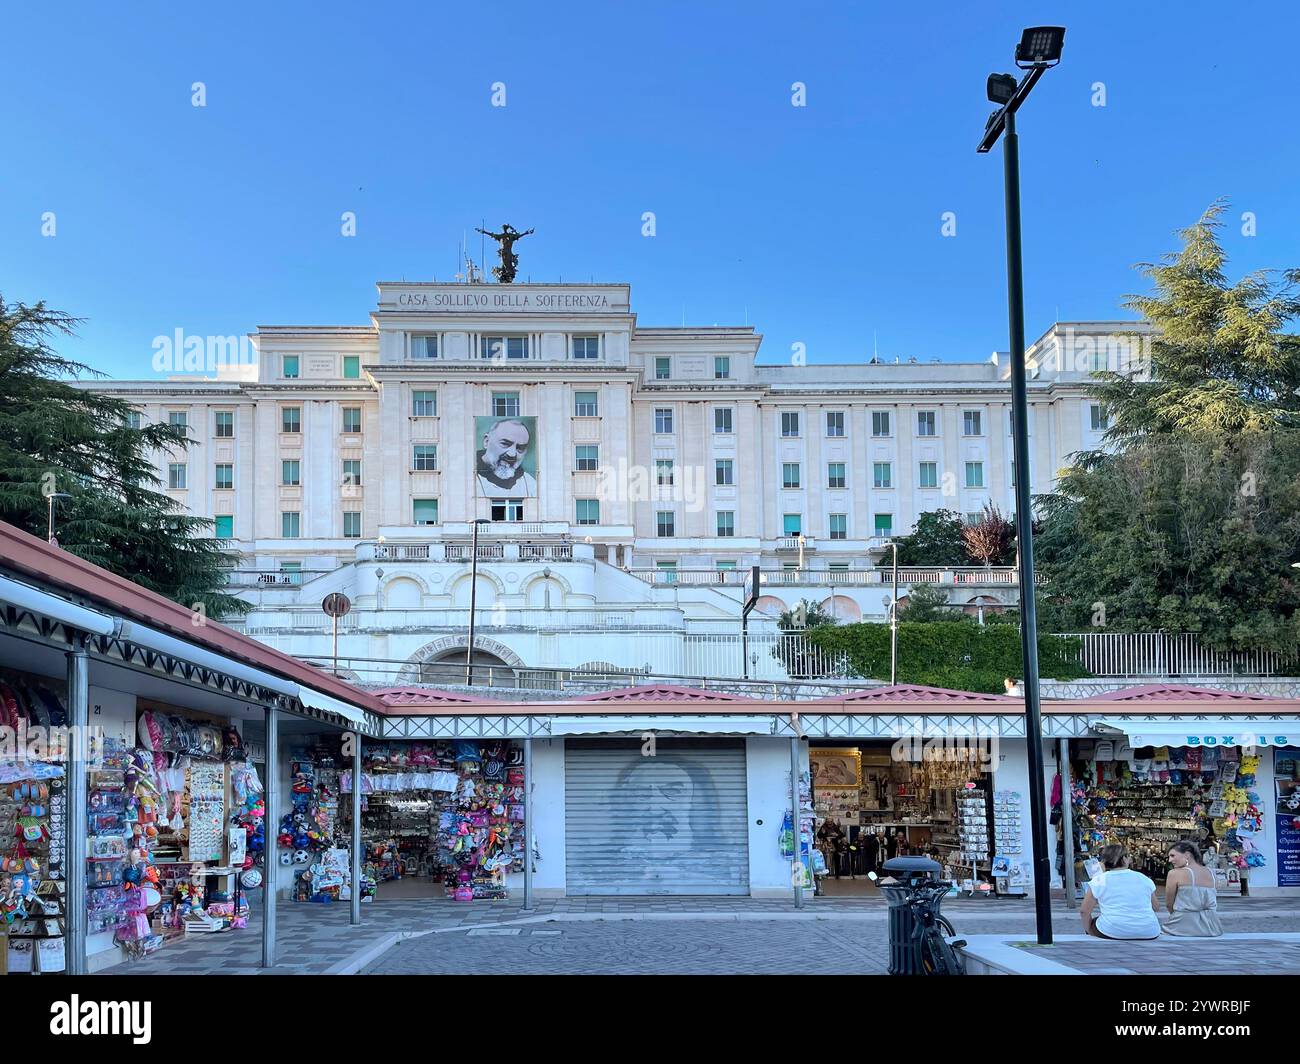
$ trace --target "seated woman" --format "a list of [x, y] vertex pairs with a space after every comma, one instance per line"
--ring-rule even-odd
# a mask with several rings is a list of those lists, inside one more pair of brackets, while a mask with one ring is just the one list
[[1158, 938], [1162, 930], [1156, 911], [1155, 884], [1150, 878], [1128, 867], [1129, 861], [1123, 845], [1109, 845], [1101, 851], [1102, 873], [1088, 882], [1080, 913], [1085, 932], [1091, 936], [1108, 939], [1143, 940]]
[[1188, 839], [1173, 844], [1169, 852], [1169, 861], [1173, 867], [1166, 879], [1166, 907], [1169, 914], [1162, 924], [1166, 934], [1186, 937], [1219, 937], [1223, 932], [1217, 911], [1217, 899], [1213, 872], [1205, 866], [1198, 846]]

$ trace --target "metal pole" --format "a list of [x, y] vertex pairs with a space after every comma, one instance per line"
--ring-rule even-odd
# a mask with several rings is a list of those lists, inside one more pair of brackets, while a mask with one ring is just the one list
[[1061, 780], [1062, 790], [1063, 862], [1063, 881], [1067, 907], [1076, 908], [1075, 859], [1073, 833], [1073, 817], [1071, 795], [1072, 782], [1067, 739], [1059, 739], [1058, 744], [1058, 768]]
[[275, 839], [278, 833], [280, 784], [279, 771], [278, 711], [270, 705], [265, 710], [264, 818], [266, 840], [265, 847], [263, 885], [262, 968], [273, 968], [275, 961], [276, 905], [276, 879], [278, 864]]
[[472, 524], [471, 573], [471, 594], [466, 661], [466, 685], [472, 687], [473, 683], [472, 672], [472, 658], [474, 643], [477, 578], [477, 557], [478, 523], [476, 519]]
[[54, 531], [53, 527], [54, 521], [54, 497], [52, 493], [47, 497], [48, 505], [47, 530], [47, 543], [52, 543], [54, 538]]
[[357, 732], [351, 732], [354, 745], [352, 765], [351, 840], [351, 870], [350, 923], [355, 926], [361, 923], [362, 871], [361, 850], [362, 783], [362, 736]]
[[333, 637], [333, 648], [332, 652], [333, 660], [333, 676], [338, 677], [338, 669], [337, 665], [338, 659], [338, 625], [339, 619], [336, 612], [332, 619]]
[[893, 549], [892, 570], [892, 591], [890, 612], [891, 618], [891, 669], [890, 682], [892, 686], [897, 683], [897, 650], [898, 620], [897, 616], [898, 604], [898, 573], [897, 542], [895, 541], [891, 544]]
[[[796, 735], [791, 737], [791, 791], [793, 834], [793, 858], [791, 879], [794, 890], [794, 899], [796, 908], [804, 908], [804, 899], [802, 861], [802, 841], [800, 807], [800, 738]], [[811, 876], [811, 840], [810, 838], [809, 872]]]
[[523, 740], [524, 748], [524, 829], [525, 841], [524, 888], [523, 911], [530, 911], [534, 908], [533, 895], [533, 848], [532, 844], [533, 826], [533, 804], [532, 800], [533, 780], [532, 739], [527, 737]]
[[1050, 869], [1042, 742], [1032, 530], [1031, 477], [1028, 441], [1028, 410], [1026, 381], [1018, 144], [1014, 111], [1005, 115], [1004, 151], [1008, 279], [1014, 457], [1016, 469], [1015, 488], [1024, 680], [1026, 735], [1030, 781], [1030, 815], [1033, 834], [1033, 871], [1038, 944], [1051, 944]]
[[88, 803], [88, 752], [89, 698], [88, 690], [89, 664], [84, 638], [78, 637], [66, 657], [67, 700], [71, 740], [67, 793], [66, 854], [65, 967], [69, 975], [87, 975], [86, 939], [87, 935], [86, 882]]

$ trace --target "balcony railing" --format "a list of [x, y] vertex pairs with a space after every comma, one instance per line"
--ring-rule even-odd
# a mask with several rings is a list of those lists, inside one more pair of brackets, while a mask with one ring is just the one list
[[[759, 575], [764, 586], [779, 587], [868, 586], [892, 584], [892, 568], [884, 567], [858, 570], [800, 569], [762, 569]], [[1019, 581], [1015, 567], [972, 568], [900, 567], [898, 574], [899, 583], [904, 585], [927, 584], [967, 586], [1016, 585]], [[730, 570], [633, 568], [626, 571], [645, 582], [658, 585], [697, 586], [745, 586], [750, 578], [750, 568]]]

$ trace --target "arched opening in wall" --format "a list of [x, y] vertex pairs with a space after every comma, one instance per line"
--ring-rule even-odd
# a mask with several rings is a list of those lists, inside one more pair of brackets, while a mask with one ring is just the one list
[[862, 618], [862, 612], [860, 606], [852, 599], [842, 595], [835, 595], [827, 598], [821, 605], [822, 611], [842, 623], [859, 623]]
[[755, 612], [777, 620], [788, 608], [783, 600], [775, 596], [760, 596], [755, 604]]
[[565, 605], [565, 589], [554, 576], [536, 578], [528, 584], [526, 590], [526, 598], [528, 607], [546, 609], [557, 608]]
[[981, 624], [987, 615], [994, 613], [1003, 613], [1007, 611], [1008, 606], [991, 595], [977, 595], [962, 606], [962, 611], [967, 615], [976, 618]]
[[[497, 584], [493, 579], [479, 572], [476, 579], [477, 591], [475, 599], [475, 610], [482, 610], [493, 605], [496, 601], [498, 596]], [[469, 576], [465, 576], [453, 585], [451, 592], [454, 605], [459, 608], [468, 609], [471, 597], [471, 580]]]
[[422, 589], [419, 583], [409, 578], [397, 578], [390, 581], [384, 589], [384, 604], [386, 609], [419, 609], [422, 604]]
[[[464, 647], [447, 651], [419, 665], [418, 683], [436, 686], [464, 686], [467, 682], [466, 651]], [[513, 688], [518, 686], [518, 677], [514, 667], [496, 654], [476, 647], [473, 656], [473, 686], [478, 687], [483, 686]]]

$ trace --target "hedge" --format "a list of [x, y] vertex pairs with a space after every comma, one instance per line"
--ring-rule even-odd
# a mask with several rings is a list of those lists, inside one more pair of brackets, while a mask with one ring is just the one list
[[[989, 693], [1004, 693], [1005, 678], [1023, 679], [1024, 673], [1019, 626], [945, 622], [925, 623], [899, 623], [897, 682]], [[853, 676], [889, 680], [890, 670], [890, 627], [885, 623], [817, 626], [806, 633], [808, 640], [826, 651], [846, 654]], [[1047, 634], [1039, 636], [1039, 673], [1042, 678], [1068, 680], [1091, 675], [1077, 662], [1079, 639]]]

